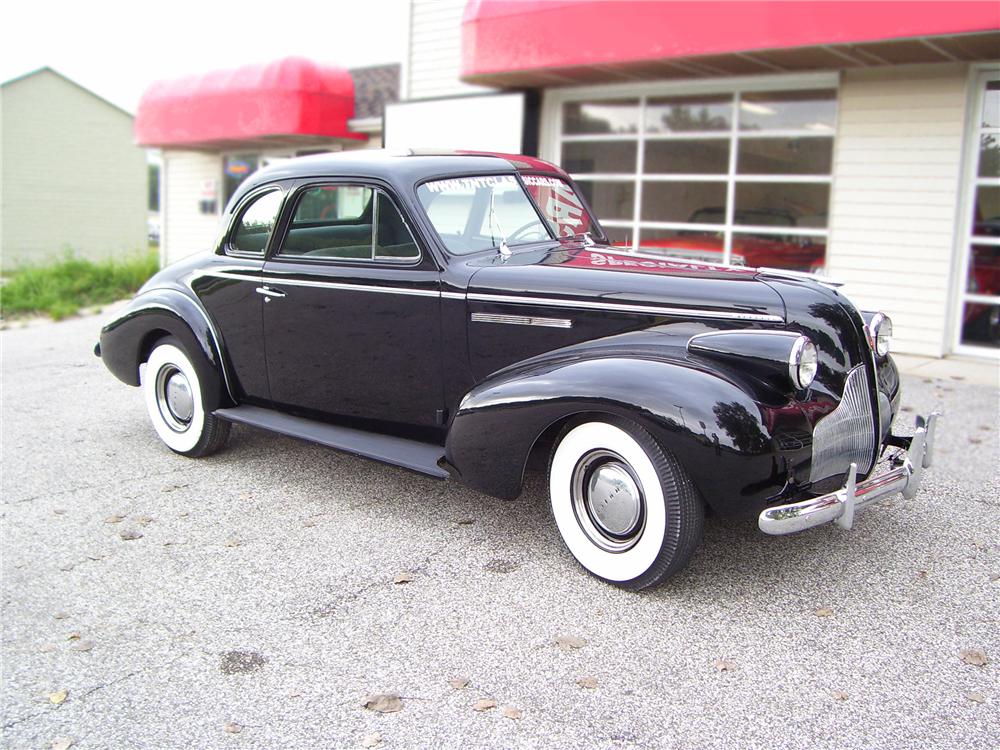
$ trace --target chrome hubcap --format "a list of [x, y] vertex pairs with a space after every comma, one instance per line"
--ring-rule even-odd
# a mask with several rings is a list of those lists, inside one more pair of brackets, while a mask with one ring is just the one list
[[620, 552], [629, 549], [640, 538], [645, 519], [644, 499], [640, 483], [629, 465], [621, 456], [606, 450], [595, 450], [582, 457], [575, 467], [572, 482], [572, 494], [576, 515], [581, 527], [593, 542], [607, 551]]
[[171, 429], [178, 432], [186, 431], [190, 425], [194, 412], [194, 401], [189, 381], [181, 371], [172, 365], [167, 365], [160, 369], [157, 375], [156, 386], [156, 396], [160, 412], [164, 420]]

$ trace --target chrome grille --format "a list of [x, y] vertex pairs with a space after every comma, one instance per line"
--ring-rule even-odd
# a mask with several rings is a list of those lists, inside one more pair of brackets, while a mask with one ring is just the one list
[[865, 371], [863, 365], [855, 368], [848, 374], [840, 404], [829, 414], [818, 421], [813, 432], [813, 451], [810, 475], [811, 482], [847, 472], [851, 463], [857, 464], [859, 472], [865, 473], [870, 469], [876, 448], [875, 431], [875, 422], [867, 386]]

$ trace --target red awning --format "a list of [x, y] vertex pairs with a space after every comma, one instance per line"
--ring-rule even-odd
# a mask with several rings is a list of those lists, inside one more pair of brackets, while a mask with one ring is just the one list
[[143, 94], [135, 120], [134, 133], [138, 145], [166, 147], [200, 147], [244, 144], [265, 141], [307, 142], [318, 139], [363, 139], [367, 136], [349, 131], [347, 122], [354, 114], [354, 83], [345, 69], [320, 65], [306, 59], [293, 57], [261, 65], [255, 65], [153, 83]]
[[[793, 2], [769, 0], [711, 2], [672, 0], [658, 2], [562, 0], [468, 0], [463, 21], [462, 80], [493, 85], [544, 85], [589, 80], [622, 80], [668, 74], [670, 61], [692, 60], [687, 74], [717, 74], [845, 67], [863, 65], [995, 58], [1000, 27], [1000, 3], [953, 0], [944, 2], [842, 1]], [[866, 47], [894, 40], [921, 40], [944, 37], [948, 43], [928, 43], [905, 49], [906, 42], [897, 42], [885, 57]], [[811, 48], [829, 55], [789, 55], [790, 48]], [[857, 52], [842, 49], [840, 45], [859, 45]], [[785, 51], [776, 55], [754, 54], [766, 51]], [[733, 66], [738, 56], [746, 66]]]

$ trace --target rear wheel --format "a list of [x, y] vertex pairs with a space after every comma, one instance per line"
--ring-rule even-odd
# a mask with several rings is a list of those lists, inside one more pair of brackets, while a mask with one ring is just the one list
[[197, 371], [178, 340], [173, 337], [167, 337], [157, 342], [148, 359], [143, 374], [142, 383], [147, 409], [154, 428], [161, 440], [174, 452], [191, 457], [205, 456], [215, 452], [223, 447], [229, 436], [230, 423], [207, 412], [204, 406], [202, 386]]
[[567, 428], [557, 442], [549, 467], [550, 498], [556, 523], [570, 552], [591, 574], [625, 588], [638, 590], [663, 582], [687, 564], [701, 540], [704, 520], [703, 502], [685, 470], [644, 428], [628, 420], [611, 417], [597, 421], [589, 421]]

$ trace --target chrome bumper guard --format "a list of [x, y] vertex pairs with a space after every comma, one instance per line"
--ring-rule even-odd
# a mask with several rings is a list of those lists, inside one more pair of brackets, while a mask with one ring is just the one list
[[925, 418], [917, 417], [915, 431], [901, 465], [882, 474], [857, 483], [857, 464], [851, 464], [846, 484], [841, 490], [795, 503], [770, 507], [760, 514], [758, 524], [761, 531], [773, 535], [790, 534], [833, 521], [846, 531], [852, 528], [855, 511], [898, 492], [908, 499], [915, 496], [919, 488], [923, 470], [931, 467], [936, 423], [940, 414], [936, 412]]

